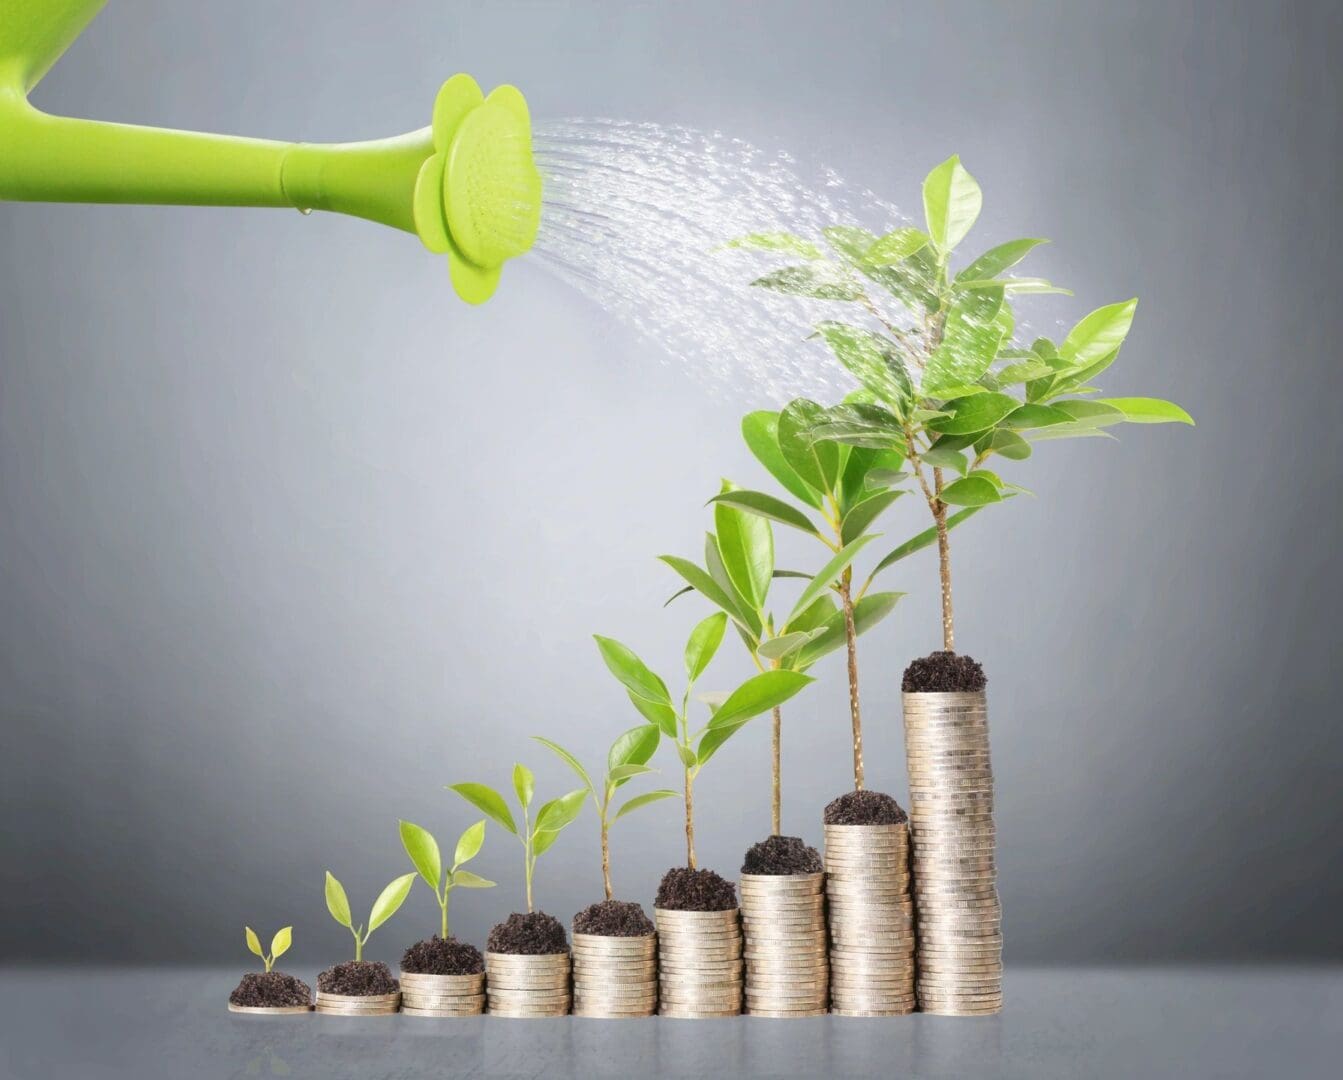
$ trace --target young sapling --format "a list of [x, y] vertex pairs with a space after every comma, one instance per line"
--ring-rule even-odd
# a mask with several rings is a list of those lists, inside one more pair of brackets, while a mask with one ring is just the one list
[[264, 971], [269, 974], [272, 970], [274, 962], [290, 948], [292, 941], [292, 926], [281, 928], [272, 938], [269, 955], [264, 952], [257, 934], [249, 927], [245, 927], [245, 937], [248, 949], [257, 956], [261, 958], [264, 964]]
[[230, 1010], [241, 1012], [302, 1012], [310, 1009], [312, 1000], [311, 988], [296, 977], [274, 970], [275, 962], [290, 949], [292, 941], [292, 927], [284, 927], [272, 937], [269, 954], [264, 950], [257, 934], [249, 927], [245, 927], [245, 940], [248, 949], [263, 961], [264, 972], [247, 972], [229, 997]]
[[355, 928], [346, 891], [328, 869], [325, 880], [325, 897], [328, 910], [335, 921], [352, 933], [355, 943], [355, 963], [363, 962], [363, 948], [374, 931], [394, 915], [404, 902], [416, 877], [414, 872], [397, 877], [385, 887], [372, 906], [365, 931], [364, 923]]
[[446, 941], [449, 937], [449, 902], [452, 889], [456, 887], [471, 888], [492, 888], [497, 884], [460, 867], [478, 854], [483, 844], [486, 822], [482, 819], [466, 829], [457, 840], [452, 865], [444, 872], [439, 846], [431, 833], [416, 824], [403, 820], [399, 822], [400, 837], [407, 854], [421, 877], [431, 889], [440, 908], [441, 916], [440, 937]]

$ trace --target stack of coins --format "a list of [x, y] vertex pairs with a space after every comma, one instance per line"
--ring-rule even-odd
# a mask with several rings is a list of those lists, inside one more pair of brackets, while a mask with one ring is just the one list
[[657, 1006], [656, 935], [624, 937], [574, 933], [573, 938], [573, 975], [574, 993], [573, 1010], [575, 1015], [608, 1018], [653, 1016]]
[[451, 975], [410, 973], [403, 970], [399, 973], [402, 992], [402, 1011], [408, 1016], [433, 1017], [455, 1017], [477, 1015], [483, 1012], [485, 1002], [484, 973]]
[[318, 1014], [353, 1016], [371, 1016], [394, 1015], [398, 1010], [401, 995], [399, 991], [390, 994], [357, 996], [326, 993], [319, 989], [316, 994], [316, 1010]]
[[827, 1012], [829, 985], [823, 886], [823, 873], [787, 875], [743, 875], [740, 882], [745, 961], [745, 1011], [751, 1015], [782, 1018], [823, 1015]]
[[908, 826], [904, 824], [825, 825], [825, 868], [831, 948], [831, 1013], [848, 1016], [889, 1016], [906, 1014], [914, 1010], [914, 913], [910, 890]]
[[527, 955], [486, 952], [486, 959], [488, 1011], [492, 1014], [515, 1017], [547, 1017], [568, 1015], [571, 1003], [570, 982], [570, 957], [568, 952], [536, 955]]
[[311, 1005], [283, 1006], [242, 1006], [229, 1002], [228, 1007], [229, 1012], [258, 1015], [286, 1015], [307, 1013], [313, 1010]]
[[918, 996], [921, 1010], [949, 1016], [997, 1013], [1002, 1007], [1001, 910], [996, 885], [993, 797], [985, 693], [905, 693], [903, 697], [911, 803], [914, 883], [918, 910]]
[[738, 908], [722, 911], [685, 911], [654, 908], [658, 941], [659, 1015], [686, 1018], [702, 1018], [738, 1015], [741, 1011], [743, 980], [742, 939]]

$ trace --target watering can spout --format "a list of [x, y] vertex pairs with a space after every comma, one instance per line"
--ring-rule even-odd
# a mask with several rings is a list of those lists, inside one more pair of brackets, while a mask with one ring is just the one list
[[0, 9], [0, 200], [281, 207], [338, 212], [382, 223], [415, 234], [430, 251], [447, 256], [453, 287], [464, 300], [478, 304], [494, 293], [504, 263], [530, 250], [540, 222], [541, 180], [532, 157], [530, 116], [523, 94], [511, 86], [499, 86], [486, 97], [470, 75], [454, 75], [439, 89], [429, 127], [387, 139], [343, 144], [303, 144], [100, 122], [47, 115], [31, 106], [26, 95], [99, 10], [105, 0], [8, 0]]

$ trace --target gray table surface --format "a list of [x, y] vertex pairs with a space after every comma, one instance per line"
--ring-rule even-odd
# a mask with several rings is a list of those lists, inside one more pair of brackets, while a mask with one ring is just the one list
[[187, 969], [69, 969], [0, 969], [0, 1076], [17, 1080], [287, 1077], [323, 1080], [431, 1077], [821, 1077], [963, 1078], [1236, 1077], [1254, 1078], [1337, 1077], [1343, 1073], [1343, 971], [1335, 969], [1008, 969], [1005, 1013], [995, 1018], [959, 1019], [916, 1016], [879, 1020], [824, 1018], [785, 1021], [745, 1018], [712, 1021], [555, 1019], [551, 1020], [283, 1017], [265, 1018], [230, 1015], [224, 1005], [239, 972]]

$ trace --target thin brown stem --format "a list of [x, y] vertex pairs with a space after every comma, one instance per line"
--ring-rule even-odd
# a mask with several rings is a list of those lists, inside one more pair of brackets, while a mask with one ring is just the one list
[[[954, 652], [954, 620], [949, 543], [947, 523], [947, 505], [938, 497], [934, 500], [933, 510], [937, 531], [941, 593], [943, 641], [943, 650], [949, 652]], [[934, 468], [933, 473], [934, 478], [935, 496], [940, 496], [943, 488], [941, 468]]]
[[685, 797], [685, 831], [687, 850], [687, 864], [690, 869], [697, 869], [694, 841], [693, 779], [693, 773], [688, 767], [685, 771], [684, 787]]
[[777, 706], [772, 711], [772, 787], [771, 822], [772, 834], [776, 836], [781, 835], [781, 708]]
[[853, 751], [854, 782], [855, 790], [863, 791], [864, 781], [861, 717], [858, 676], [856, 641], [857, 636], [852, 595], [852, 568], [848, 566], [843, 573], [840, 583], [840, 594], [844, 613], [846, 640]]
[[605, 899], [609, 901], [613, 898], [613, 891], [610, 872], [609, 824], [603, 817], [601, 828], [601, 852], [602, 870], [605, 895]]

